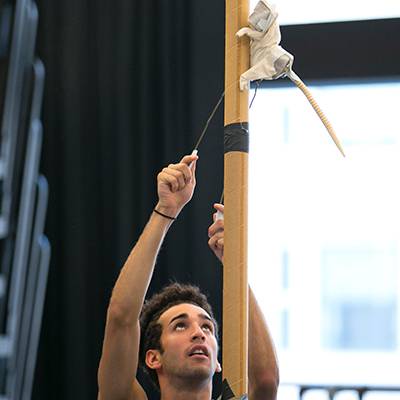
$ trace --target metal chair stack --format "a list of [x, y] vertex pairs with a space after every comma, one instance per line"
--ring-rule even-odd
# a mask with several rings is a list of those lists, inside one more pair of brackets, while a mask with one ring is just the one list
[[0, 400], [30, 399], [32, 390], [50, 257], [50, 245], [43, 233], [47, 206], [48, 188], [46, 179], [39, 174], [39, 166], [42, 142], [42, 125], [40, 119], [45, 74], [42, 62], [34, 56], [38, 16], [37, 6], [30, 0], [0, 0], [0, 121], [1, 125], [0, 148]]

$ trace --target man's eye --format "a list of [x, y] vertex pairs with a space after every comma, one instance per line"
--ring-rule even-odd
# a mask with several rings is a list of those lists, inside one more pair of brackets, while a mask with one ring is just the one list
[[204, 324], [202, 328], [204, 328], [202, 329], [210, 332], [213, 332], [213, 329], [211, 325], [209, 324]]
[[175, 330], [181, 330], [185, 329], [186, 326], [185, 323], [181, 322], [177, 323], [175, 326]]

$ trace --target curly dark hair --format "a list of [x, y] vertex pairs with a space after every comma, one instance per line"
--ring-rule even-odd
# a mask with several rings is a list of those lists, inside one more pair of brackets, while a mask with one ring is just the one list
[[215, 335], [218, 341], [218, 325], [214, 317], [211, 305], [209, 303], [206, 296], [202, 293], [198, 287], [188, 284], [172, 283], [165, 287], [145, 302], [142, 309], [140, 319], [140, 325], [141, 331], [139, 353], [139, 363], [142, 368], [150, 377], [155, 386], [159, 389], [158, 377], [155, 371], [147, 367], [145, 360], [147, 350], [152, 349], [158, 350], [163, 354], [163, 350], [160, 341], [162, 330], [162, 326], [158, 321], [160, 316], [168, 309], [176, 305], [184, 303], [189, 303], [203, 308], [211, 317], [215, 328]]

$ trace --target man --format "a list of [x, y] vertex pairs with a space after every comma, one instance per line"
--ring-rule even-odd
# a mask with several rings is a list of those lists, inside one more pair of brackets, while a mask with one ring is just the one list
[[[206, 298], [194, 286], [173, 284], [144, 304], [145, 297], [153, 272], [157, 255], [167, 231], [182, 209], [192, 197], [196, 183], [195, 174], [197, 155], [186, 155], [178, 164], [170, 164], [157, 175], [159, 200], [143, 232], [121, 270], [113, 291], [108, 309], [103, 350], [98, 373], [99, 392], [97, 400], [144, 400], [148, 397], [135, 377], [139, 362], [143, 364], [160, 390], [161, 400], [210, 400], [212, 391], [212, 376], [221, 370], [218, 360], [217, 326]], [[249, 399], [254, 400], [275, 400], [279, 377], [275, 354], [266, 324], [253, 296], [250, 291], [249, 352]], [[223, 260], [223, 221], [215, 221], [209, 229], [210, 246], [221, 261]], [[223, 205], [215, 205], [218, 210], [223, 211]]]

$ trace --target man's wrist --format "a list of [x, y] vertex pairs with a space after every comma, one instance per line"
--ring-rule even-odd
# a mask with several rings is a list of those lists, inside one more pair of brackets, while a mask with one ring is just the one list
[[159, 211], [155, 208], [154, 207], [153, 212], [167, 219], [173, 221], [177, 219], [174, 217], [172, 217]]
[[174, 220], [175, 220], [180, 212], [180, 209], [179, 209], [175, 207], [165, 206], [160, 203], [157, 203], [157, 204], [154, 209], [154, 210], [157, 214], [169, 219]]

